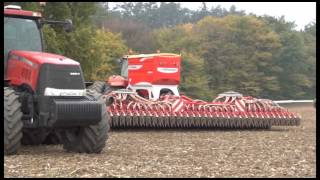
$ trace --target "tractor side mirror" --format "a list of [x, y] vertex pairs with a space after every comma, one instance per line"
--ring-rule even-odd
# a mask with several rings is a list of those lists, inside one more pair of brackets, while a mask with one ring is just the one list
[[73, 30], [73, 26], [72, 21], [71, 19], [66, 19], [63, 26], [64, 30], [64, 31], [69, 32], [71, 32]]
[[41, 20], [39, 24], [40, 25], [40, 29], [44, 24], [54, 25], [58, 25], [63, 26], [64, 31], [67, 32], [71, 32], [73, 29], [73, 24], [71, 19], [66, 19], [65, 21], [61, 21], [49, 20]]

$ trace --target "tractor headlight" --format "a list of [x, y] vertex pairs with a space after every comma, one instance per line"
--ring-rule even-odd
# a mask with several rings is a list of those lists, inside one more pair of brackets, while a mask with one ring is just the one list
[[49, 87], [45, 88], [45, 90], [44, 95], [47, 96], [85, 96], [86, 94], [86, 89], [60, 89], [50, 88]]

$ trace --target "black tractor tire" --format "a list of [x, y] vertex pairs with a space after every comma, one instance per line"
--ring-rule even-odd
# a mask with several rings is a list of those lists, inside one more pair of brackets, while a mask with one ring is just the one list
[[8, 87], [4, 87], [4, 154], [7, 155], [16, 154], [21, 145], [22, 131], [23, 125], [22, 118], [21, 120], [23, 114], [21, 111], [21, 104], [19, 101], [19, 97], [13, 89]]
[[43, 143], [46, 138], [48, 134], [46, 130], [45, 129], [31, 128], [24, 128], [23, 130], [23, 134], [22, 141], [21, 141], [23, 145], [39, 145]]
[[61, 137], [63, 144], [63, 148], [68, 151], [76, 152], [81, 153], [100, 153], [106, 145], [106, 142], [108, 138], [108, 133], [110, 128], [109, 123], [109, 118], [106, 108], [106, 106], [102, 98], [102, 94], [97, 93], [92, 91], [87, 91], [87, 97], [102, 102], [102, 119], [97, 124], [86, 126], [88, 127], [82, 127], [70, 129], [63, 130], [61, 133]]
[[45, 139], [42, 144], [51, 145], [63, 144], [62, 143], [62, 142], [60, 134], [56, 131], [53, 131], [49, 133]]
[[122, 89], [122, 87], [117, 87], [109, 86], [107, 83], [103, 92], [103, 94], [107, 94], [113, 91], [115, 91], [119, 89]]
[[95, 81], [92, 85], [87, 88], [90, 90], [92, 90], [98, 93], [103, 93], [105, 89], [106, 83], [107, 82], [101, 81]]

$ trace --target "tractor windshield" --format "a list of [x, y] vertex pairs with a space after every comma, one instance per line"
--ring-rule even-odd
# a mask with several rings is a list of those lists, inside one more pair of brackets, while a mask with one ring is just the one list
[[121, 72], [121, 76], [127, 78], [128, 78], [128, 60], [126, 59], [124, 59], [120, 62], [122, 62]]
[[5, 60], [7, 60], [8, 52], [11, 50], [17, 50], [38, 51], [42, 51], [42, 44], [40, 31], [35, 20], [19, 18], [8, 17], [4, 17], [4, 56]]

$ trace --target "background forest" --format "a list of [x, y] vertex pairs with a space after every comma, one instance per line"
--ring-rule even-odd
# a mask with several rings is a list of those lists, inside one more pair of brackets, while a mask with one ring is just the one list
[[64, 32], [61, 27], [44, 26], [44, 35], [47, 52], [61, 54], [80, 62], [87, 81], [104, 80], [108, 75], [121, 73], [116, 60], [126, 53], [127, 55], [130, 48], [135, 53], [155, 53], [158, 49], [162, 52], [181, 54], [183, 59], [180, 90], [190, 97], [211, 100], [219, 93], [231, 90], [261, 98], [268, 98], [276, 100], [287, 99], [315, 99], [316, 87], [316, 22], [310, 22], [301, 32], [294, 29], [296, 23], [286, 21], [284, 17], [260, 16], [245, 13], [234, 6], [227, 10], [219, 6], [210, 8], [204, 2], [198, 10], [183, 9], [179, 3], [133, 2], [118, 3], [112, 10], [107, 2], [47, 2], [44, 8], [39, 7], [38, 3], [32, 2], [15, 2], [9, 4], [16, 4], [27, 10], [41, 11], [46, 19], [57, 20], [72, 19], [75, 29], [70, 33]]

